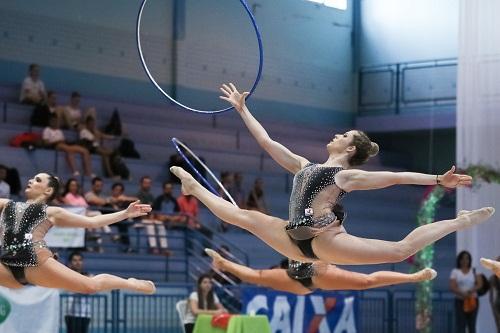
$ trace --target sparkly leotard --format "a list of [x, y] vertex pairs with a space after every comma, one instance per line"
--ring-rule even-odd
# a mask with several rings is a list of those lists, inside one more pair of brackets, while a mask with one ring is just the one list
[[29, 203], [9, 201], [5, 206], [0, 218], [0, 236], [2, 253], [0, 257], [0, 261], [8, 268], [9, 268], [18, 282], [23, 284], [27, 284], [24, 274], [24, 267], [30, 267], [42, 265], [49, 258], [54, 256], [43, 239], [45, 235], [52, 226], [52, 223], [48, 220], [46, 212], [47, 205], [38, 203]]
[[313, 263], [304, 263], [297, 261], [289, 259], [288, 264], [287, 275], [292, 279], [302, 284], [303, 286], [312, 291], [314, 290], [312, 279], [316, 274]]
[[[310, 258], [317, 258], [312, 251], [311, 243], [312, 239], [334, 222], [336, 218], [342, 223], [344, 216], [343, 208], [337, 202], [347, 193], [338, 187], [335, 182], [335, 175], [344, 168], [339, 167], [327, 167], [317, 164], [309, 163], [295, 175], [290, 199], [289, 220], [286, 230], [289, 236], [299, 247], [306, 256]], [[313, 210], [312, 205], [314, 200], [319, 193], [329, 186], [335, 186], [336, 194], [335, 200], [329, 201], [330, 207], [330, 212], [319, 216]]]

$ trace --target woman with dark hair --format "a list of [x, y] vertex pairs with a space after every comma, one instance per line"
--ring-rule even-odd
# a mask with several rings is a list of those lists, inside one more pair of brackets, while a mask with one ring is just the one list
[[429, 267], [412, 274], [407, 274], [389, 271], [380, 271], [370, 274], [365, 274], [344, 270], [332, 265], [321, 262], [309, 263], [305, 263], [289, 260], [287, 267], [260, 270], [256, 270], [233, 262], [223, 257], [215, 251], [210, 249], [205, 249], [206, 253], [213, 258], [213, 268], [226, 274], [229, 273], [235, 276], [244, 282], [259, 285], [281, 291], [302, 295], [311, 294], [315, 289], [330, 290], [362, 290], [398, 284], [409, 283], [414, 283], [434, 279], [437, 273]]
[[131, 278], [125, 279], [107, 274], [100, 274], [93, 277], [86, 277], [68, 268], [54, 259], [44, 240], [44, 236], [52, 226], [91, 228], [107, 226], [125, 219], [148, 215], [151, 210], [151, 206], [142, 204], [138, 201], [132, 203], [125, 209], [115, 213], [90, 217], [74, 214], [62, 208], [47, 206], [59, 190], [59, 181], [55, 176], [45, 173], [40, 173], [28, 181], [25, 191], [27, 202], [16, 202], [0, 198], [0, 207], [2, 211], [0, 219], [0, 235], [2, 255], [0, 257], [0, 285], [9, 288], [16, 289], [28, 284], [51, 288], [64, 289], [68, 291], [87, 294], [116, 289], [126, 289], [151, 294], [156, 291], [153, 282]]
[[191, 333], [193, 330], [197, 315], [202, 314], [216, 315], [227, 312], [226, 310], [220, 302], [217, 296], [214, 292], [211, 277], [207, 274], [203, 274], [198, 278], [197, 285], [197, 291], [192, 292], [189, 297], [188, 303], [186, 309], [186, 316], [184, 320], [185, 333]]
[[[85, 214], [86, 216], [91, 217], [97, 216], [103, 214], [97, 210], [92, 210], [88, 209], [89, 205], [85, 198], [82, 194], [80, 189], [80, 185], [76, 179], [70, 178], [66, 183], [65, 188], [62, 199], [63, 204], [70, 206], [80, 207], [84, 207], [86, 209]], [[105, 226], [101, 228], [90, 228], [91, 234], [87, 234], [87, 238], [95, 239], [97, 245], [95, 251], [100, 253], [104, 252], [102, 245], [102, 240], [101, 233], [111, 234], [111, 229], [109, 226]], [[92, 251], [94, 249], [88, 246], [87, 249], [88, 251]]]
[[450, 289], [455, 295], [456, 333], [465, 333], [467, 328], [467, 333], [476, 333], [476, 321], [479, 303], [477, 292], [482, 286], [482, 281], [476, 274], [475, 269], [472, 268], [472, 259], [471, 254], [467, 251], [461, 251], [458, 255], [456, 261], [456, 268], [453, 269], [450, 275]]
[[266, 215], [259, 212], [239, 209], [206, 190], [181, 168], [172, 166], [171, 171], [181, 179], [183, 192], [195, 196], [222, 220], [248, 230], [286, 257], [303, 262], [310, 262], [318, 260], [338, 264], [374, 264], [399, 262], [407, 258], [426, 246], [453, 232], [470, 227], [486, 220], [494, 213], [494, 209], [490, 207], [468, 212], [464, 212], [454, 219], [431, 223], [417, 228], [401, 241], [393, 242], [356, 237], [348, 234], [342, 225], [344, 214], [339, 203], [340, 199], [350, 191], [377, 189], [399, 184], [433, 185], [437, 183], [449, 188], [470, 185], [472, 178], [466, 175], [454, 174], [454, 167], [443, 175], [431, 175], [407, 172], [369, 172], [351, 168], [365, 162], [378, 153], [378, 145], [372, 142], [365, 133], [355, 130], [336, 135], [326, 146], [329, 156], [327, 161], [322, 164], [311, 163], [303, 157], [296, 155], [279, 143], [271, 139], [266, 131], [252, 115], [245, 104], [245, 98], [249, 93], [239, 93], [233, 84], [222, 86], [222, 99], [231, 103], [239, 113], [249, 130], [263, 149], [267, 151], [276, 162], [295, 175], [291, 194], [288, 221]]

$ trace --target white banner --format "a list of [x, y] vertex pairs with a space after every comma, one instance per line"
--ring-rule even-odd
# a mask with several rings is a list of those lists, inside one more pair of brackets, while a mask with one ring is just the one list
[[32, 286], [28, 286], [21, 289], [14, 290], [0, 287], [0, 333], [32, 333], [36, 332], [51, 333], [57, 333], [59, 329], [59, 290]]
[[[85, 246], [85, 229], [81, 228], [68, 228], [52, 227], [49, 231], [45, 237], [48, 247], [78, 248]], [[87, 212], [85, 207], [64, 207], [69, 211], [75, 214], [83, 215]]]

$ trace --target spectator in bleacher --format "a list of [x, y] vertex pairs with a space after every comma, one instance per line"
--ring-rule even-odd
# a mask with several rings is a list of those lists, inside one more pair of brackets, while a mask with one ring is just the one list
[[246, 208], [250, 210], [255, 210], [265, 214], [268, 214], [267, 206], [265, 202], [263, 186], [263, 181], [261, 178], [257, 178], [254, 183], [254, 185], [248, 197], [246, 204]]
[[[220, 175], [220, 181], [223, 186], [230, 195], [233, 191], [234, 183], [234, 173], [229, 171], [222, 171]], [[225, 200], [230, 201], [224, 191], [220, 187], [219, 191], [219, 195]]]
[[139, 190], [136, 196], [142, 202], [140, 203], [153, 204], [154, 200], [154, 196], [151, 192], [152, 185], [152, 181], [151, 177], [146, 175], [146, 176], [141, 177], [139, 184]]
[[71, 95], [69, 105], [65, 106], [62, 113], [63, 124], [62, 125], [63, 128], [74, 129], [78, 131], [83, 127], [83, 120], [90, 116], [96, 118], [96, 112], [95, 108], [89, 108], [83, 113], [80, 106], [81, 100], [81, 94], [75, 91]]
[[88, 116], [85, 121], [85, 126], [80, 130], [79, 135], [79, 143], [88, 149], [91, 154], [96, 153], [100, 155], [102, 159], [102, 163], [106, 177], [115, 177], [111, 165], [111, 157], [113, 153], [113, 150], [102, 146], [101, 144], [104, 139], [110, 140], [115, 138], [113, 136], [105, 134], [98, 130], [96, 123], [95, 118], [91, 116]]
[[[65, 321], [67, 328], [67, 333], [87, 333], [92, 316], [92, 311], [91, 300], [88, 295], [78, 294], [73, 294], [73, 296], [68, 297], [67, 309], [65, 317]], [[84, 271], [83, 254], [76, 251], [69, 254], [67, 267], [85, 276], [91, 277], [91, 275]]]
[[82, 158], [82, 162], [85, 176], [95, 177], [91, 170], [91, 161], [89, 151], [84, 147], [79, 145], [67, 143], [63, 132], [59, 127], [58, 119], [56, 115], [50, 115], [49, 124], [43, 131], [42, 136], [44, 147], [59, 150], [65, 152], [66, 160], [71, 171], [74, 177], [80, 176], [80, 173], [76, 167], [74, 156], [76, 154], [80, 154]]
[[[171, 253], [168, 249], [167, 231], [163, 222], [156, 218], [154, 212], [140, 219], [144, 225], [148, 239], [149, 251], [153, 254], [161, 254], [169, 256]], [[147, 176], [143, 176], [140, 181], [140, 188], [137, 196], [141, 203], [153, 205], [154, 198], [151, 193], [152, 181], [151, 177]]]
[[8, 170], [8, 168], [4, 165], [0, 165], [0, 198], [6, 198], [6, 199], [10, 198], [10, 187], [8, 183], [6, 181]]
[[179, 212], [186, 217], [186, 226], [195, 229], [200, 229], [200, 224], [198, 220], [199, 211], [198, 200], [194, 196], [190, 195], [186, 195], [182, 194], [177, 198], [177, 203], [179, 208]]
[[56, 115], [60, 123], [62, 112], [63, 112], [62, 107], [57, 105], [57, 94], [53, 91], [48, 91], [46, 101], [40, 104], [36, 105], [31, 116], [30, 121], [31, 126], [35, 126], [44, 127], [49, 126], [49, 120], [51, 115]]
[[453, 269], [450, 275], [450, 289], [455, 295], [455, 308], [456, 330], [457, 333], [465, 333], [467, 328], [468, 333], [476, 333], [476, 322], [479, 303], [477, 292], [481, 287], [482, 281], [476, 274], [475, 269], [472, 268], [472, 259], [471, 254], [467, 251], [461, 251], [458, 255], [456, 261], [456, 268]]
[[[136, 197], [125, 195], [125, 186], [121, 183], [114, 183], [112, 186], [110, 201], [111, 206], [116, 210], [121, 210], [128, 206], [130, 203], [138, 200], [138, 198]], [[115, 224], [119, 231], [120, 237], [119, 239], [123, 246], [123, 252], [134, 252], [130, 245], [130, 240], [128, 227], [134, 222], [128, 220], [124, 220]]]
[[[80, 185], [76, 179], [70, 178], [66, 183], [66, 184], [62, 199], [63, 204], [70, 206], [81, 207], [85, 207], [86, 209], [85, 215], [91, 217], [103, 214], [97, 210], [88, 209], [89, 205], [85, 198], [81, 195]], [[97, 244], [96, 248], [87, 247], [87, 250], [103, 253], [102, 242], [102, 238], [99, 232], [104, 232], [110, 235], [111, 231], [109, 226], [104, 227], [95, 229], [89, 229], [90, 233], [86, 235], [88, 239], [95, 240]]]
[[[212, 232], [207, 228], [200, 223], [199, 218], [199, 212], [198, 199], [191, 195], [186, 195], [182, 194], [177, 198], [177, 202], [179, 207], [179, 213], [184, 219], [187, 228], [188, 236], [188, 248], [194, 248], [191, 241], [195, 238], [200, 245], [201, 243], [203, 247], [210, 247], [211, 245], [201, 234], [205, 235], [208, 239], [212, 239]], [[202, 255], [206, 255], [204, 251], [202, 251]]]
[[35, 64], [30, 64], [29, 69], [29, 75], [23, 80], [20, 93], [20, 102], [26, 104], [30, 104], [34, 105], [41, 104], [45, 101], [46, 97], [46, 93], [45, 86], [43, 82], [40, 78], [40, 69], [39, 65]]
[[156, 218], [160, 220], [165, 223], [175, 223], [182, 222], [182, 216], [179, 216], [180, 209], [176, 198], [173, 194], [173, 184], [169, 182], [163, 182], [163, 193], [155, 199], [153, 206], [153, 210], [155, 213]]
[[7, 173], [6, 177], [4, 181], [9, 185], [10, 189], [10, 197], [15, 196], [19, 196], [19, 193], [22, 187], [20, 177], [17, 168], [13, 167], [10, 168], [4, 165], [7, 169]]
[[169, 182], [171, 183], [180, 184], [180, 180], [176, 177], [170, 172], [170, 167], [175, 166], [180, 166], [184, 168], [188, 168], [185, 162], [179, 153], [175, 152], [177, 153], [173, 154], [169, 157], [168, 169], [169, 171]]
[[103, 186], [104, 184], [102, 179], [98, 177], [94, 177], [92, 180], [92, 186], [90, 191], [86, 192], [84, 196], [87, 203], [91, 206], [99, 208], [102, 213], [105, 213], [112, 209], [111, 202], [111, 198], [103, 195]]
[[194, 324], [196, 321], [196, 317], [200, 314], [216, 315], [228, 312], [227, 311], [219, 300], [213, 289], [212, 281], [209, 275], [203, 274], [198, 278], [197, 285], [197, 290], [192, 292], [189, 297], [184, 322], [185, 333], [192, 333], [194, 328]]
[[243, 209], [247, 208], [246, 207], [246, 197], [245, 192], [243, 188], [243, 175], [241, 172], [237, 172], [235, 173], [234, 174], [234, 184], [230, 193], [238, 206]]

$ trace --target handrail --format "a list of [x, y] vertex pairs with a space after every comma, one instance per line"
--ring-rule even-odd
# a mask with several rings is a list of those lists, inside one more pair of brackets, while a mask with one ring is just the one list
[[[433, 90], [434, 88], [429, 80], [429, 93], [425, 93], [424, 96], [409, 96], [412, 86], [408, 86], [407, 73], [410, 71], [417, 71], [432, 68], [457, 67], [457, 58], [444, 58], [442, 59], [422, 60], [405, 62], [384, 64], [363, 66], [359, 68], [358, 95], [358, 113], [361, 114], [372, 111], [386, 111], [389, 113], [399, 114], [403, 107], [440, 107], [452, 105], [456, 100], [456, 93], [443, 93], [436, 95]], [[384, 73], [384, 78], [381, 89], [384, 89], [383, 101], [379, 99], [373, 100], [364, 100], [364, 89], [369, 88], [364, 86], [365, 78], [370, 75], [376, 75], [376, 73]], [[425, 84], [428, 82], [424, 81], [421, 83]], [[447, 90], [452, 86], [448, 85]]]

